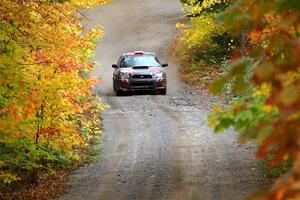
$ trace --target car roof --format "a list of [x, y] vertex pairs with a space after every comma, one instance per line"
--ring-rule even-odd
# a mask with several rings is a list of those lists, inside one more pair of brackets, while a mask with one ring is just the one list
[[156, 54], [152, 52], [137, 51], [133, 51], [135, 52], [131, 52], [123, 53], [122, 56], [132, 56], [145, 55], [156, 56]]

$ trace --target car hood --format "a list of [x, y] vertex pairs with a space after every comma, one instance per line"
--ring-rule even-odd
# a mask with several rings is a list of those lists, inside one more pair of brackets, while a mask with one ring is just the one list
[[120, 72], [129, 73], [133, 75], [152, 75], [159, 72], [163, 72], [164, 71], [163, 68], [159, 67], [128, 67], [126, 68], [120, 68]]

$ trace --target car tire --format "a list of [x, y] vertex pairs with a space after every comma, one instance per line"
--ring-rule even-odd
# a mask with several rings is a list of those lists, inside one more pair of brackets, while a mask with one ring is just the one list
[[122, 96], [124, 94], [123, 91], [117, 90], [116, 91], [116, 96]]
[[167, 91], [167, 89], [161, 89], [163, 90], [159, 90], [159, 94], [164, 95], [166, 95]]
[[113, 89], [116, 93], [117, 88], [116, 90], [116, 85], [114, 81], [113, 82]]

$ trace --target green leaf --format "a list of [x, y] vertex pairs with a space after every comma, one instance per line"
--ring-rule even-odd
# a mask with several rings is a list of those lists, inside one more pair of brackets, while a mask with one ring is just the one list
[[215, 94], [221, 93], [224, 89], [226, 85], [227, 81], [228, 83], [228, 79], [225, 75], [224, 77], [221, 77], [214, 81], [211, 88], [210, 89], [211, 92]]

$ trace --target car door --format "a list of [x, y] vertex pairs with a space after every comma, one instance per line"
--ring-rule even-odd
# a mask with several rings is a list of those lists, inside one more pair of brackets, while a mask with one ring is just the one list
[[123, 59], [123, 56], [119, 56], [121, 57], [119, 58], [117, 63], [117, 67], [115, 70], [114, 68], [113, 77], [114, 82], [117, 78], [120, 70], [120, 64]]

